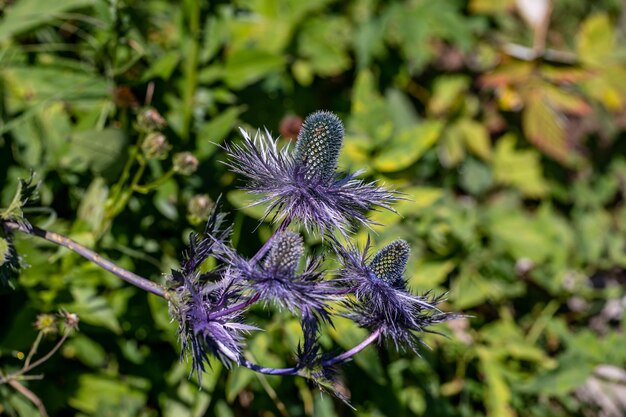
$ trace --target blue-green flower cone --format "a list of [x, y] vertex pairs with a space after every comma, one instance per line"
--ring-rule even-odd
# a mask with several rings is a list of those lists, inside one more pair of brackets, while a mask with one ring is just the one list
[[310, 115], [306, 118], [298, 136], [295, 151], [295, 160], [305, 165], [305, 175], [307, 179], [315, 178], [328, 179], [333, 177], [337, 168], [338, 160], [344, 136], [344, 130], [342, 122], [335, 114], [325, 111], [318, 111]]
[[294, 274], [304, 250], [303, 240], [299, 234], [292, 232], [285, 232], [276, 237], [276, 240], [273, 244], [264, 262], [264, 268], [267, 270], [279, 271], [285, 273]]
[[410, 252], [409, 244], [403, 240], [396, 240], [378, 251], [372, 260], [369, 265], [370, 270], [380, 279], [394, 286], [401, 286], [403, 283], [403, 274], [406, 267]]

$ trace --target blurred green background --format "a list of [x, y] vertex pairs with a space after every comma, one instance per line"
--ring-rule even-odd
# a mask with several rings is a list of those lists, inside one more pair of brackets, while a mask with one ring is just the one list
[[[403, 237], [414, 247], [407, 274], [413, 291], [450, 291], [445, 309], [472, 315], [436, 328], [449, 337], [427, 335], [422, 357], [369, 348], [341, 370], [340, 379], [355, 411], [329, 395], [321, 396], [300, 378], [261, 376], [244, 369], [224, 370], [217, 362], [204, 377], [202, 390], [188, 375], [189, 365], [179, 361], [179, 346], [163, 300], [136, 289], [73, 254], [25, 235], [16, 236], [16, 244], [28, 267], [10, 287], [0, 289], [0, 371], [20, 368], [19, 352], [27, 351], [37, 334], [33, 324], [37, 314], [65, 308], [81, 315], [80, 330], [39, 371], [45, 378], [24, 383], [44, 401], [50, 415], [129, 416], [608, 416], [626, 415], [626, 337], [624, 330], [626, 295], [626, 15], [622, 0], [475, 0], [343, 1], [321, 0], [160, 1], [120, 0], [0, 0], [0, 206], [8, 206], [19, 179], [34, 171], [41, 184], [39, 205], [26, 211], [33, 223], [68, 235], [122, 265], [156, 281], [177, 263], [190, 231], [199, 229], [207, 208], [221, 193], [235, 227], [234, 244], [245, 254], [253, 254], [271, 231], [269, 224], [258, 225], [259, 209], [244, 208], [250, 199], [237, 189], [242, 183], [227, 171], [219, 142], [239, 139], [237, 128], [266, 128], [287, 142], [307, 114], [320, 108], [334, 111], [345, 121], [347, 134], [340, 165], [408, 194], [396, 208], [401, 216], [380, 212], [372, 215], [385, 226], [375, 227], [376, 246]], [[300, 334], [297, 319], [254, 308], [250, 319], [267, 331], [250, 335], [249, 350], [257, 361], [277, 367], [289, 364]], [[166, 158], [134, 163], [147, 132], [146, 117], [157, 113], [168, 122], [163, 132], [172, 148]], [[350, 348], [366, 334], [341, 318], [321, 337], [325, 349]], [[6, 385], [0, 385], [0, 415], [38, 415], [32, 403]], [[191, 151], [201, 163], [192, 176], [171, 175], [172, 152]], [[134, 190], [122, 173], [126, 164], [131, 174], [142, 171]], [[55, 344], [53, 337], [42, 341], [42, 353]], [[367, 230], [355, 237], [364, 242]]]

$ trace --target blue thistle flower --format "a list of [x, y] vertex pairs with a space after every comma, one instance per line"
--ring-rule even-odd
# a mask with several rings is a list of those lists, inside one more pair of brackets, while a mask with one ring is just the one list
[[279, 150], [276, 142], [266, 130], [265, 135], [258, 133], [253, 139], [242, 129], [243, 143], [227, 145], [226, 150], [231, 160], [227, 164], [234, 172], [242, 175], [248, 180], [245, 189], [261, 196], [254, 204], [269, 203], [264, 217], [273, 214], [273, 220], [297, 221], [307, 229], [324, 233], [336, 229], [345, 234], [359, 224], [372, 225], [372, 221], [366, 217], [366, 212], [377, 207], [393, 210], [389, 205], [398, 199], [397, 195], [373, 183], [368, 183], [356, 178], [359, 172], [339, 178], [336, 172], [338, 159], [344, 133], [342, 122], [335, 114], [325, 111], [318, 111], [307, 117], [299, 134], [294, 153], [287, 146]]
[[227, 256], [230, 276], [244, 288], [259, 296], [259, 300], [274, 304], [281, 308], [285, 308], [293, 313], [308, 311], [313, 312], [319, 317], [325, 320], [329, 319], [327, 302], [336, 298], [337, 289], [334, 281], [323, 279], [323, 273], [318, 270], [321, 263], [321, 258], [308, 259], [301, 273], [296, 272], [304, 251], [304, 246], [301, 236], [294, 232], [286, 231], [278, 234], [272, 243], [268, 253], [262, 263], [245, 259], [231, 250]]
[[226, 277], [224, 268], [217, 268], [207, 273], [200, 273], [200, 266], [210, 255], [219, 258], [227, 246], [226, 241], [230, 235], [231, 227], [223, 228], [224, 215], [217, 212], [217, 207], [211, 215], [202, 234], [191, 233], [189, 248], [185, 254], [180, 270], [173, 270], [166, 278], [170, 314], [178, 323], [178, 333], [181, 346], [181, 360], [188, 354], [192, 358], [192, 373], [196, 372], [200, 381], [211, 356], [215, 357], [227, 367], [233, 363], [238, 363], [242, 354], [244, 334], [258, 328], [241, 323], [244, 309], [229, 309], [242, 295], [239, 287]]
[[432, 331], [427, 329], [430, 325], [450, 320], [457, 316], [442, 312], [436, 306], [444, 299], [427, 293], [421, 296], [410, 294], [403, 276], [411, 249], [405, 240], [397, 240], [378, 251], [370, 262], [368, 254], [370, 245], [369, 238], [365, 248], [362, 252], [352, 246], [347, 249], [336, 244], [335, 248], [343, 265], [339, 276], [354, 288], [354, 298], [344, 303], [348, 311], [345, 315], [360, 326], [373, 331], [379, 330], [382, 338], [391, 339], [398, 350], [408, 348], [417, 352], [417, 345], [422, 343], [418, 333]]

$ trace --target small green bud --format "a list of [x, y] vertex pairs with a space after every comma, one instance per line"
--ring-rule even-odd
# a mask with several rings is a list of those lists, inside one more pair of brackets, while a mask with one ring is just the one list
[[51, 314], [39, 314], [36, 320], [34, 325], [36, 329], [44, 334], [52, 334], [57, 332], [57, 321], [55, 316]]
[[326, 111], [318, 111], [310, 115], [306, 118], [302, 127], [299, 133], [295, 149], [295, 159], [306, 167], [306, 171], [305, 175], [307, 179], [315, 177], [323, 179], [329, 179], [333, 177], [337, 168], [338, 160], [343, 140], [344, 130], [341, 120], [333, 113]]
[[141, 110], [137, 117], [137, 124], [139, 129], [145, 132], [159, 131], [163, 129], [167, 126], [167, 122], [162, 116], [154, 107], [148, 107]]
[[302, 239], [300, 235], [296, 233], [288, 231], [277, 236], [264, 262], [264, 266], [266, 270], [272, 270], [293, 275], [295, 272], [304, 251], [304, 247]]
[[190, 199], [187, 208], [187, 217], [190, 223], [194, 225], [197, 225], [205, 221], [209, 218], [211, 212], [214, 206], [214, 203], [206, 193], [201, 195], [196, 195]]
[[160, 133], [155, 132], [149, 134], [144, 140], [141, 146], [142, 151], [145, 157], [149, 160], [155, 159], [162, 160], [166, 158], [171, 147], [164, 135]]
[[405, 240], [396, 240], [378, 251], [368, 266], [378, 278], [394, 286], [400, 286], [403, 282], [403, 274], [407, 264], [410, 252], [410, 246]]
[[174, 171], [183, 175], [191, 175], [197, 170], [199, 163], [198, 159], [194, 155], [189, 152], [181, 152], [173, 155], [173, 161]]

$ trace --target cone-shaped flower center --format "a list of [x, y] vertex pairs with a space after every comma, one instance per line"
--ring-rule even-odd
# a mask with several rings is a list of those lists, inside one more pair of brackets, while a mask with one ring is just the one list
[[339, 154], [342, 144], [344, 133], [343, 125], [341, 121], [337, 116], [330, 112], [324, 111], [318, 111], [308, 116], [305, 120], [299, 134], [295, 149], [295, 157], [296, 161], [302, 163], [305, 167], [305, 175], [308, 180], [314, 177], [325, 179], [333, 178], [337, 166]]
[[391, 285], [397, 286], [403, 283], [403, 275], [408, 259], [410, 252], [409, 244], [403, 240], [396, 240], [378, 251], [372, 260], [369, 265], [370, 270], [380, 279]]
[[304, 251], [304, 247], [302, 239], [299, 234], [287, 231], [277, 236], [264, 262], [264, 269], [266, 270], [279, 272], [294, 275], [300, 259]]

